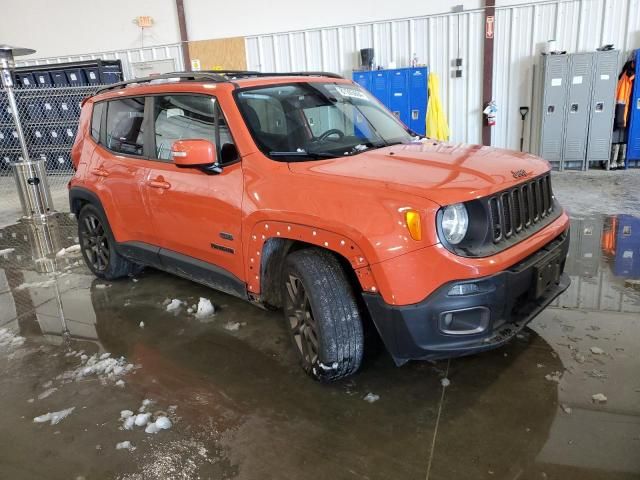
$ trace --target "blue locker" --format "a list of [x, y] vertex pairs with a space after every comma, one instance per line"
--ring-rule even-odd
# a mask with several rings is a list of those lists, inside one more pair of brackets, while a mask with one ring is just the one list
[[367, 90], [370, 90], [371, 75], [372, 71], [354, 71], [352, 75], [353, 81], [358, 84], [363, 88]]
[[389, 94], [388, 77], [387, 71], [383, 70], [376, 70], [371, 72], [371, 83], [369, 91], [379, 100], [385, 105], [388, 106], [389, 104]]
[[389, 90], [389, 99], [388, 106], [391, 111], [395, 115], [407, 126], [409, 126], [409, 96], [408, 79], [409, 69], [392, 69], [394, 70], [387, 70]]
[[422, 135], [426, 135], [426, 115], [428, 100], [428, 91], [427, 87], [428, 77], [428, 67], [417, 67], [410, 69], [408, 82], [409, 84], [409, 128], [418, 134]]
[[630, 114], [628, 133], [627, 156], [625, 164], [625, 168], [634, 167], [640, 167], [640, 81], [638, 81], [640, 73], [640, 50], [636, 50], [635, 54], [636, 58], [636, 80], [634, 84], [630, 108]]
[[619, 215], [617, 218], [618, 222], [616, 234], [615, 260], [614, 263], [614, 275], [626, 278], [640, 278], [640, 219], [629, 215]]

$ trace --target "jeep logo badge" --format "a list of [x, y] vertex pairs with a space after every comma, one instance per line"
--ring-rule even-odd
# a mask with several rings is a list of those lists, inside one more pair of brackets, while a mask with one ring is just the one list
[[516, 179], [524, 177], [528, 175], [528, 174], [524, 169], [520, 169], [518, 170], [512, 170], [511, 172], [514, 178]]

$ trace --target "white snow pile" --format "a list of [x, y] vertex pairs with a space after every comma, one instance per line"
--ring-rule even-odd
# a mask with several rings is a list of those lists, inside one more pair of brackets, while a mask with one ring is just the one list
[[17, 347], [23, 345], [25, 341], [24, 337], [14, 334], [7, 329], [3, 327], [0, 331], [0, 347]]
[[172, 299], [166, 307], [166, 311], [169, 312], [174, 312], [180, 309], [180, 308], [185, 302], [182, 301], [178, 299]]
[[601, 404], [606, 403], [608, 399], [607, 398], [604, 394], [600, 393], [599, 393], [592, 395], [592, 400], [594, 403]]
[[199, 302], [197, 306], [197, 310], [195, 314], [196, 317], [201, 319], [206, 318], [212, 316], [215, 312], [215, 308], [210, 300], [200, 296]]
[[60, 380], [79, 381], [95, 375], [102, 380], [112, 380], [116, 381], [119, 377], [125, 375], [136, 367], [132, 364], [127, 362], [124, 357], [116, 358], [112, 358], [108, 352], [101, 355], [95, 354], [89, 357], [85, 355], [80, 355], [81, 363], [77, 368], [70, 371], [65, 372], [56, 378]]
[[56, 253], [56, 257], [60, 258], [68, 254], [80, 252], [81, 248], [79, 244], [76, 244], [62, 249]]
[[57, 424], [69, 415], [74, 411], [75, 407], [71, 407], [60, 411], [47, 413], [34, 418], [32, 422], [39, 423], [43, 423], [50, 422], [51, 425], [55, 425]]
[[48, 397], [56, 391], [59, 389], [56, 387], [51, 387], [53, 388], [49, 388], [37, 396], [38, 400], [42, 400]]
[[365, 401], [369, 403], [373, 403], [379, 400], [380, 398], [380, 396], [376, 394], [370, 392], [362, 399]]
[[39, 282], [26, 282], [21, 284], [15, 289], [19, 291], [30, 288], [47, 288], [53, 286], [55, 283], [55, 277], [50, 279]]
[[136, 427], [145, 427], [145, 432], [149, 434], [155, 434], [163, 430], [169, 430], [172, 426], [172, 422], [164, 412], [157, 412], [154, 417], [152, 413], [144, 411], [153, 403], [150, 399], [144, 399], [136, 415], [132, 410], [122, 410], [120, 413], [120, 419], [123, 423], [121, 427], [125, 430], [132, 430]]
[[224, 328], [229, 331], [238, 331], [241, 325], [240, 322], [229, 322], [224, 325]]
[[0, 256], [6, 256], [10, 253], [14, 252], [16, 250], [13, 248], [8, 248], [0, 250]]
[[132, 445], [130, 441], [124, 441], [116, 444], [116, 449], [119, 450], [123, 449], [127, 450], [132, 451], [136, 449], [136, 447]]
[[545, 375], [545, 379], [552, 382], [559, 383], [561, 379], [562, 376], [562, 372], [558, 371], [556, 371], [549, 374]]

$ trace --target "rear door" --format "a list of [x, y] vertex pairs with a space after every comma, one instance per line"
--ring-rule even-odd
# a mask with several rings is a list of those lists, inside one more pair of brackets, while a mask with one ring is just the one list
[[[241, 205], [243, 189], [242, 169], [231, 133], [215, 97], [195, 94], [168, 94], [153, 97], [154, 155], [157, 161], [150, 163], [145, 190], [147, 201], [153, 213], [154, 226], [161, 240], [162, 254], [166, 269], [183, 274], [208, 277], [199, 279], [222, 290], [234, 290], [227, 284], [216, 284], [216, 280], [211, 280], [218, 275], [223, 279], [230, 275], [237, 280], [243, 278], [243, 270], [241, 248]], [[207, 173], [198, 168], [179, 168], [172, 162], [170, 153], [173, 142], [185, 139], [207, 139], [216, 145], [218, 158], [223, 167], [220, 174]]]
[[136, 242], [140, 244], [153, 245], [157, 242], [149, 209], [145, 207], [143, 196], [149, 163], [149, 158], [145, 112], [146, 98], [138, 96], [121, 98], [96, 104], [93, 109], [100, 108], [102, 112], [100, 132], [96, 132], [96, 119], [92, 120], [92, 136], [99, 139], [99, 145], [95, 148], [89, 170], [89, 177], [103, 204], [110, 225], [118, 242]]

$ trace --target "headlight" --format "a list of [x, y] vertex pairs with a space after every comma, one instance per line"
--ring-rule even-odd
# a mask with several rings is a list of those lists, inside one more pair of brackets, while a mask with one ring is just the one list
[[442, 231], [446, 241], [450, 244], [455, 245], [461, 242], [464, 238], [467, 232], [468, 226], [468, 216], [466, 208], [462, 203], [446, 206], [442, 214], [441, 223]]

